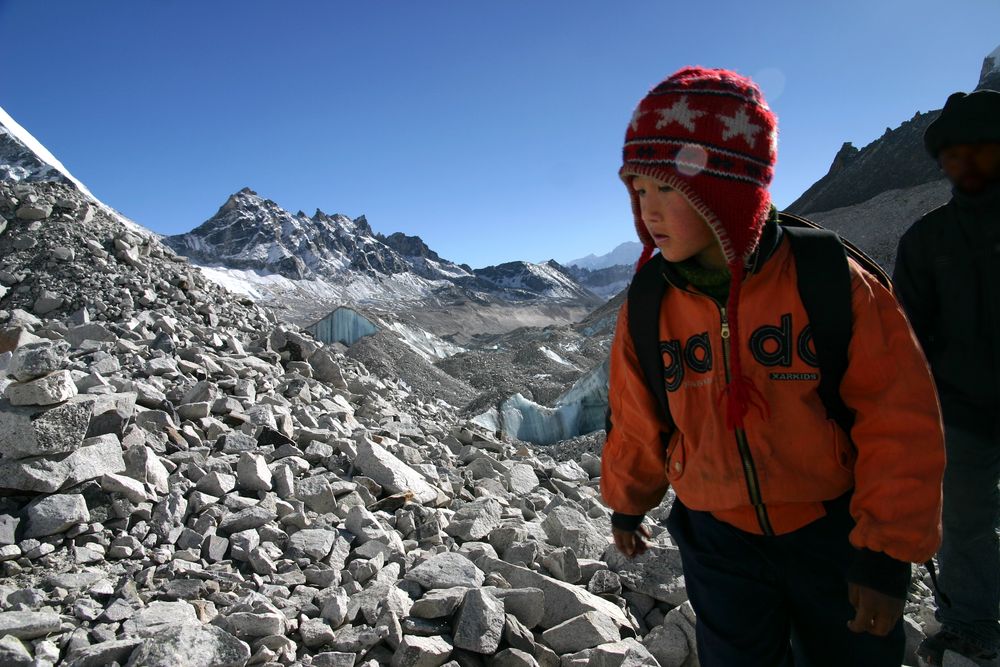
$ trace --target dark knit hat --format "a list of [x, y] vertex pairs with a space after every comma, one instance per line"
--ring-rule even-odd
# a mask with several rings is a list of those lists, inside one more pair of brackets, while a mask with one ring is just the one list
[[738, 317], [740, 290], [746, 271], [746, 262], [756, 248], [771, 207], [768, 189], [776, 162], [777, 120], [754, 81], [729, 70], [684, 67], [650, 90], [634, 111], [626, 132], [620, 175], [630, 194], [636, 232], [644, 246], [637, 270], [654, 254], [655, 245], [642, 220], [638, 196], [631, 184], [631, 176], [640, 175], [660, 180], [679, 192], [712, 228], [724, 252], [731, 275], [728, 311], [733, 346], [731, 358], [731, 381], [720, 398], [727, 401], [727, 422], [731, 428], [741, 427], [751, 403], [766, 411], [762, 397], [741, 369]]
[[959, 91], [949, 96], [940, 115], [927, 128], [923, 137], [926, 150], [935, 160], [942, 149], [952, 145], [1000, 142], [1000, 92], [992, 90], [979, 90], [969, 94]]

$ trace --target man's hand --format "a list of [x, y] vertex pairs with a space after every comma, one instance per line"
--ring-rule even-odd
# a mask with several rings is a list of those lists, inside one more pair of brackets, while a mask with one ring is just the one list
[[640, 525], [636, 531], [627, 531], [616, 528], [612, 528], [613, 537], [616, 546], [620, 552], [630, 559], [642, 554], [647, 550], [649, 545], [643, 538], [649, 539], [651, 537], [648, 529], [644, 526]]
[[905, 602], [870, 588], [849, 582], [848, 586], [850, 602], [857, 612], [854, 619], [848, 622], [848, 628], [855, 632], [860, 633], [866, 632], [879, 636], [886, 636], [896, 624], [903, 613]]

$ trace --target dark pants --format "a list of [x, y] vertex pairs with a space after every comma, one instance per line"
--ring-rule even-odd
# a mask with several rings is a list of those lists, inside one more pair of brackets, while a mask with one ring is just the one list
[[665, 525], [680, 550], [688, 595], [697, 617], [696, 632], [699, 659], [702, 667], [900, 667], [904, 655], [905, 639], [902, 619], [886, 637], [854, 633], [846, 626], [856, 613], [849, 600], [846, 573], [855, 551], [847, 537], [855, 522], [848, 512], [850, 493], [827, 503], [828, 515], [794, 532], [776, 537], [750, 534], [714, 518], [710, 513], [691, 510], [676, 499]]
[[943, 627], [988, 650], [1000, 649], [1000, 542], [996, 533], [1000, 518], [1000, 440], [946, 425], [946, 446], [947, 460], [943, 487], [943, 537], [938, 555], [940, 588], [949, 599], [950, 606], [938, 598], [936, 616]]

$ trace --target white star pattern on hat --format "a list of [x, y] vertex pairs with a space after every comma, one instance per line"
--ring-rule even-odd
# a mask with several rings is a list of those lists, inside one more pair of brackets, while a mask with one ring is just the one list
[[728, 116], [721, 114], [716, 114], [716, 116], [726, 127], [723, 131], [723, 140], [728, 140], [739, 135], [743, 136], [752, 149], [755, 145], [755, 135], [764, 128], [751, 122], [744, 108], [740, 108], [733, 116]]
[[638, 131], [638, 122], [640, 118], [648, 112], [646, 111], [641, 111], [639, 107], [637, 106], [634, 111], [631, 118], [630, 124], [632, 131]]
[[695, 127], [694, 120], [702, 116], [706, 115], [706, 111], [694, 110], [689, 107], [686, 97], [681, 97], [672, 107], [664, 109], [658, 109], [657, 112], [661, 118], [657, 122], [655, 128], [659, 129], [673, 122], [677, 122], [690, 132], [695, 132]]

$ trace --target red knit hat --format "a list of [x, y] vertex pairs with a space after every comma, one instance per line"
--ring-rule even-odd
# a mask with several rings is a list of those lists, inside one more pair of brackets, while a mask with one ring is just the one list
[[728, 70], [684, 67], [650, 90], [634, 111], [626, 132], [620, 175], [630, 194], [636, 231], [644, 246], [637, 270], [654, 254], [655, 245], [641, 217], [639, 198], [631, 184], [631, 176], [640, 175], [660, 180], [679, 192], [710, 226], [723, 249], [732, 278], [728, 307], [732, 340], [731, 381], [719, 399], [727, 400], [727, 422], [730, 428], [742, 427], [750, 405], [755, 403], [763, 415], [767, 410], [761, 395], [741, 370], [738, 317], [739, 293], [746, 271], [746, 262], [756, 248], [771, 206], [768, 190], [776, 160], [777, 120], [754, 81]]

